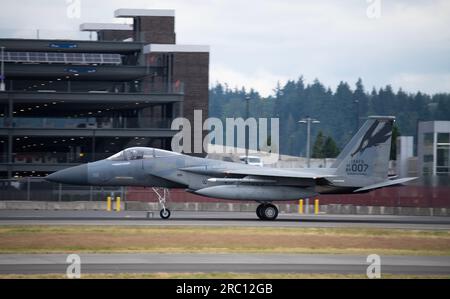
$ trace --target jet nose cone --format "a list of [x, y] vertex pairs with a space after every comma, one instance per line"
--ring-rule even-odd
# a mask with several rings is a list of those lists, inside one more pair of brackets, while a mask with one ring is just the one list
[[55, 172], [45, 177], [45, 179], [52, 182], [68, 184], [79, 185], [88, 185], [88, 169], [87, 164], [83, 164], [78, 166], [72, 167]]

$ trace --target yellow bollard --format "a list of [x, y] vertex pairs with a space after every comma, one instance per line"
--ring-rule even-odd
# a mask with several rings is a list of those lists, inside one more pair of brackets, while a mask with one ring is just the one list
[[111, 198], [109, 195], [107, 198], [107, 211], [109, 211], [110, 213], [112, 205], [111, 204]]
[[304, 213], [303, 200], [304, 199], [300, 199], [299, 202], [298, 212], [299, 214], [303, 214]]
[[319, 213], [319, 199], [315, 199], [315, 214], [318, 215]]
[[120, 197], [116, 197], [116, 212], [119, 212], [121, 209], [120, 202], [121, 198]]

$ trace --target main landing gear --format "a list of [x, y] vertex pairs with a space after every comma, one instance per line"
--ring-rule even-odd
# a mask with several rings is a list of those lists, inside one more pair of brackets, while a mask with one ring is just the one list
[[257, 207], [256, 212], [257, 216], [262, 220], [274, 220], [277, 218], [278, 214], [278, 208], [274, 205], [270, 203], [262, 203]]
[[162, 207], [161, 211], [160, 212], [160, 217], [163, 219], [169, 219], [171, 215], [171, 214], [170, 210], [166, 208], [166, 202], [169, 195], [169, 190], [166, 188], [155, 188], [155, 187], [151, 189], [156, 193], [156, 194], [158, 198], [159, 202]]

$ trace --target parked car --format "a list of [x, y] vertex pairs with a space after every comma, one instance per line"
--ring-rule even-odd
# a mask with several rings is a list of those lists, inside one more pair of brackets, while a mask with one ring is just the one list
[[[261, 157], [255, 156], [240, 156], [240, 160], [242, 163], [251, 165], [263, 167], [263, 163]], [[247, 161], [248, 158], [248, 163], [246, 163]]]

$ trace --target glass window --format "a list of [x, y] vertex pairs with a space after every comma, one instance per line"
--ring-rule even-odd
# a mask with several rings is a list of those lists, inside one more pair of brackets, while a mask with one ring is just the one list
[[423, 160], [426, 164], [426, 162], [433, 162], [433, 155], [425, 155], [423, 156]]
[[175, 152], [159, 149], [156, 149], [154, 150], [155, 152], [155, 157], [166, 157], [178, 155], [180, 154]]
[[6, 136], [0, 136], [0, 162], [5, 163], [3, 162], [7, 162], [8, 144], [8, 137]]
[[107, 159], [107, 160], [118, 161], [123, 161], [124, 159], [124, 157], [123, 152], [125, 151], [122, 151], [113, 155], [108, 158]]
[[130, 148], [120, 152], [106, 159], [116, 161], [126, 161], [133, 160], [148, 159], [153, 158], [158, 155], [154, 154], [158, 151], [152, 148], [148, 148], [134, 147], [135, 148]]
[[444, 166], [450, 166], [450, 146], [439, 146], [437, 150], [437, 167]]
[[437, 143], [450, 143], [450, 133], [438, 133], [437, 136]]
[[424, 145], [427, 146], [432, 146], [434, 141], [434, 133], [425, 133], [424, 136]]
[[141, 150], [136, 148], [132, 148], [124, 151], [124, 156], [126, 160], [136, 160], [143, 159], [144, 157], [144, 152]]

